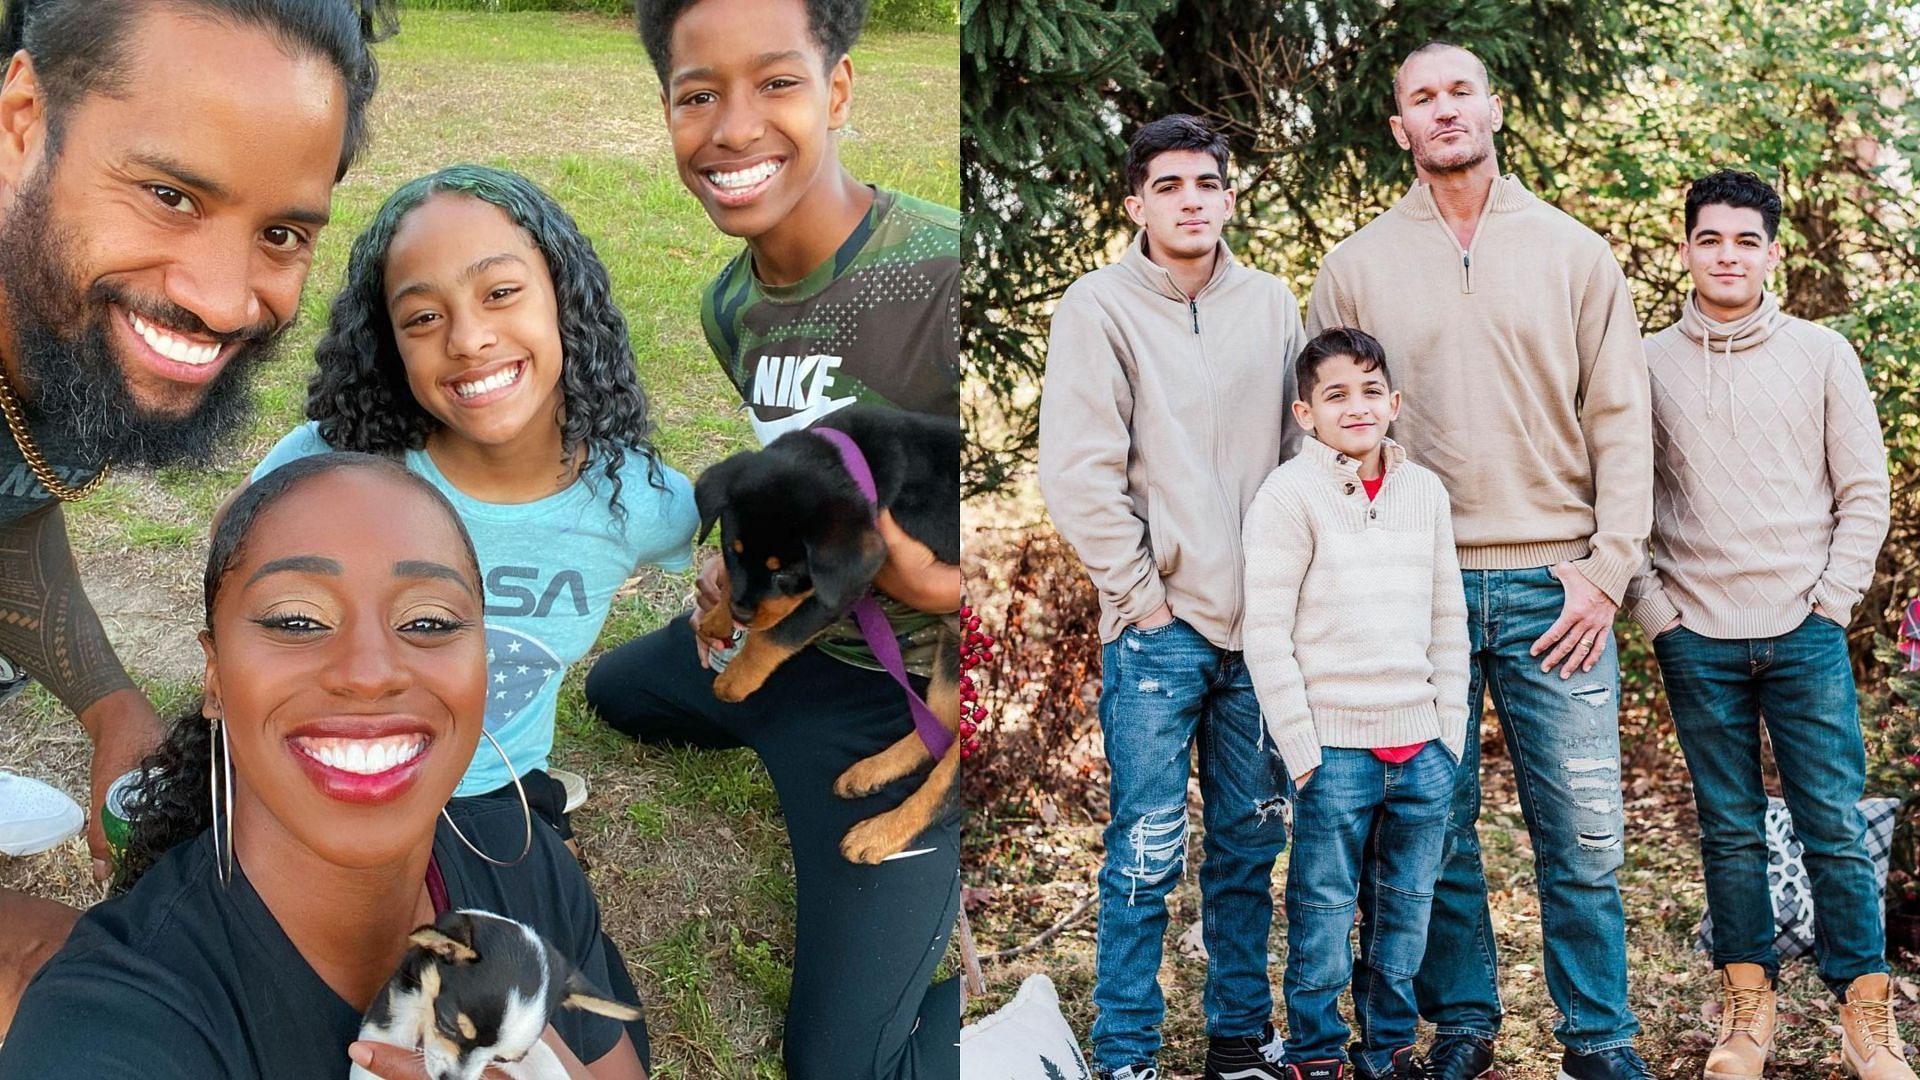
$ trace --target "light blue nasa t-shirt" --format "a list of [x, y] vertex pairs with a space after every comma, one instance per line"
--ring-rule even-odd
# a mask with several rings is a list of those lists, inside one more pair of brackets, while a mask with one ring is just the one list
[[[682, 571], [692, 564], [691, 540], [698, 520], [691, 484], [683, 474], [661, 464], [663, 490], [649, 483], [646, 458], [629, 451], [620, 472], [624, 521], [611, 507], [612, 486], [598, 466], [589, 470], [566, 489], [528, 504], [500, 504], [477, 501], [451, 485], [424, 450], [409, 450], [404, 457], [405, 466], [437, 487], [456, 508], [473, 540], [485, 579], [485, 614], [489, 686], [485, 724], [520, 774], [546, 767], [553, 740], [557, 697], [567, 666], [588, 654], [602, 627], [615, 592], [641, 564]], [[287, 434], [251, 473], [256, 480], [289, 461], [333, 450], [319, 435], [317, 422], [309, 422]], [[459, 798], [494, 791], [514, 779], [484, 738], [454, 795]]]

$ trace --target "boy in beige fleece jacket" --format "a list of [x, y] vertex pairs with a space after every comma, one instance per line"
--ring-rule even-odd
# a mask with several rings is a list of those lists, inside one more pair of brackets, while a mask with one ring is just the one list
[[1836, 332], [1785, 314], [1763, 284], [1782, 255], [1776, 235], [1782, 200], [1758, 175], [1728, 170], [1697, 180], [1688, 192], [1681, 252], [1695, 283], [1676, 324], [1645, 339], [1655, 422], [1654, 520], [1650, 564], [1628, 587], [1628, 609], [1654, 642], [1676, 729], [1693, 778], [1709, 907], [1713, 914], [1712, 953], [1725, 996], [1718, 1041], [1704, 1065], [1707, 1080], [1758, 1080], [1773, 1036], [1774, 920], [1767, 875], [1760, 726], [1767, 728], [1814, 895], [1820, 975], [1840, 1001], [1843, 1064], [1866, 1080], [1914, 1080], [1893, 1023], [1880, 897], [1858, 807], [1866, 762], [1844, 627], [1869, 584], [1889, 521], [1889, 481], [1875, 405], [1853, 348]]
[[1200, 880], [1208, 971], [1204, 1001], [1209, 1037], [1207, 1077], [1281, 1080], [1266, 964], [1272, 866], [1285, 843], [1283, 782], [1264, 743], [1257, 699], [1241, 655], [1241, 518], [1254, 493], [1296, 437], [1288, 418], [1291, 361], [1304, 342], [1296, 300], [1278, 278], [1237, 264], [1219, 234], [1233, 207], [1225, 140], [1189, 116], [1171, 116], [1145, 125], [1127, 153], [1128, 211], [1142, 230], [1121, 260], [1076, 280], [1055, 308], [1040, 410], [1039, 479], [1053, 522], [1078, 553], [1099, 593], [1104, 662], [1100, 714], [1110, 774], [1111, 814], [1100, 891], [1093, 1059], [1101, 1075], [1131, 1080], [1154, 1076], [1164, 1006], [1157, 980], [1167, 916], [1165, 899], [1185, 867], [1188, 774], [1197, 741], [1206, 830]]
[[[1276, 748], [1295, 783], [1294, 836], [1286, 891], [1288, 952], [1284, 980], [1289, 1027], [1283, 1058], [1299, 1080], [1340, 1080], [1350, 1059], [1339, 1000], [1351, 981], [1360, 1037], [1350, 1062], [1362, 1079], [1410, 1076], [1417, 1017], [1411, 975], [1423, 953], [1433, 884], [1439, 868], [1456, 766], [1466, 731], [1467, 655], [1466, 610], [1445, 489], [1436, 475], [1411, 461], [1384, 433], [1401, 407], [1380, 344], [1358, 329], [1334, 328], [1315, 336], [1298, 359], [1295, 416], [1314, 436], [1263, 484], [1246, 516], [1246, 658]], [[1365, 922], [1357, 971], [1349, 939], [1357, 908]]]
[[1624, 830], [1619, 771], [1617, 651], [1610, 645], [1614, 611], [1639, 564], [1651, 517], [1652, 456], [1646, 370], [1628, 286], [1605, 240], [1500, 173], [1492, 139], [1502, 117], [1481, 62], [1464, 49], [1436, 43], [1410, 54], [1396, 76], [1393, 134], [1411, 154], [1418, 183], [1399, 201], [1329, 253], [1313, 288], [1309, 326], [1364, 326], [1401, 365], [1396, 373], [1408, 403], [1393, 432], [1410, 456], [1438, 474], [1449, 492], [1468, 605], [1472, 658], [1467, 737], [1416, 995], [1437, 1036], [1424, 1062], [1434, 1080], [1468, 1080], [1490, 1071], [1501, 1014], [1497, 957], [1476, 828], [1479, 809], [1479, 713], [1488, 687], [1498, 708], [1535, 854], [1546, 987], [1560, 1011], [1561, 1080], [1640, 1080], [1650, 1073], [1631, 1045], [1639, 1027], [1627, 1000], [1625, 921], [1617, 880]]

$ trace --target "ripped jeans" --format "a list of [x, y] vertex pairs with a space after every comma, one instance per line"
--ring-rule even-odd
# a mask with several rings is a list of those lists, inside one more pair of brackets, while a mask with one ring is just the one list
[[1241, 654], [1216, 647], [1179, 619], [1146, 631], [1130, 627], [1103, 648], [1103, 682], [1099, 710], [1110, 771], [1111, 820], [1105, 832], [1105, 860], [1099, 878], [1100, 898], [1093, 1054], [1096, 1069], [1111, 1070], [1156, 1058], [1165, 1006], [1157, 979], [1168, 917], [1165, 899], [1184, 870], [1187, 845], [1187, 792], [1192, 749], [1197, 739], [1205, 832], [1199, 878], [1204, 940], [1209, 959], [1203, 1005], [1210, 1036], [1258, 1035], [1271, 1016], [1273, 1000], [1267, 969], [1272, 869], [1286, 842], [1285, 779], [1264, 730], [1254, 690]]
[[1480, 703], [1489, 691], [1502, 724], [1521, 810], [1533, 844], [1546, 988], [1561, 1014], [1554, 1033], [1562, 1044], [1580, 1054], [1631, 1044], [1639, 1025], [1628, 1004], [1624, 915], [1616, 874], [1623, 860], [1623, 820], [1619, 763], [1617, 646], [1611, 639], [1594, 669], [1562, 680], [1558, 669], [1541, 672], [1542, 658], [1529, 656], [1529, 646], [1559, 618], [1565, 591], [1547, 567], [1529, 569], [1463, 571], [1471, 648], [1468, 730], [1451, 808], [1443, 862], [1432, 905], [1426, 953], [1414, 985], [1420, 1012], [1441, 1033], [1493, 1038], [1502, 1022], [1496, 948], [1476, 827], [1480, 808]]

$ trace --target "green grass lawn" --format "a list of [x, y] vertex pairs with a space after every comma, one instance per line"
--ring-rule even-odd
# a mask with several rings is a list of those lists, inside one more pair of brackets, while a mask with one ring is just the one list
[[[259, 376], [257, 420], [216, 468], [118, 476], [68, 515], [88, 588], [123, 658], [165, 711], [181, 709], [198, 687], [199, 581], [211, 511], [283, 433], [301, 422], [310, 357], [353, 240], [386, 194], [405, 180], [457, 160], [515, 168], [546, 187], [576, 218], [611, 271], [668, 462], [689, 475], [752, 442], [736, 397], [705, 345], [698, 322], [698, 291], [738, 246], [713, 227], [675, 176], [653, 72], [627, 20], [583, 15], [408, 11], [398, 36], [378, 48], [383, 83], [372, 107], [372, 149], [336, 191], [333, 222], [322, 234], [297, 325], [282, 360]], [[581, 702], [581, 664], [562, 692], [554, 763], [589, 776], [594, 794], [574, 819], [610, 931], [625, 952], [647, 1003], [660, 1079], [778, 1076], [779, 1036], [791, 967], [793, 880], [776, 798], [751, 753], [668, 752], [637, 747], [600, 726]], [[856, 46], [854, 115], [842, 143], [842, 157], [860, 178], [949, 205], [958, 204], [958, 35], [873, 34]], [[38, 693], [0, 714], [0, 761], [84, 793], [88, 747], [83, 732], [48, 697]], [[604, 649], [655, 627], [681, 607], [692, 577], [647, 572], [624, 591], [598, 645]], [[84, 848], [76, 841], [52, 854], [0, 863], [0, 885], [87, 903]]]

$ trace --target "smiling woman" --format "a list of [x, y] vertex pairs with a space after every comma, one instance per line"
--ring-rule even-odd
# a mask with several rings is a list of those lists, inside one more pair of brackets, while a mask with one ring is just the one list
[[[443, 811], [481, 736], [488, 689], [479, 565], [459, 517], [439, 492], [391, 460], [360, 454], [329, 454], [295, 461], [241, 493], [217, 527], [205, 580], [205, 697], [199, 713], [182, 719], [143, 770], [127, 805], [134, 832], [120, 882], [127, 892], [89, 911], [25, 996], [0, 1058], [0, 1077], [66, 1075], [172, 1078], [339, 1075], [365, 1009], [406, 950], [408, 932], [452, 908], [482, 908], [524, 921], [596, 984], [630, 1000], [633, 989], [578, 866], [548, 829], [533, 829], [525, 806]], [[572, 1075], [605, 1079], [644, 1076], [646, 1026], [568, 1012], [547, 1035]], [[100, 1040], [93, 1026], [99, 1016], [116, 1016], [117, 1037]]]

